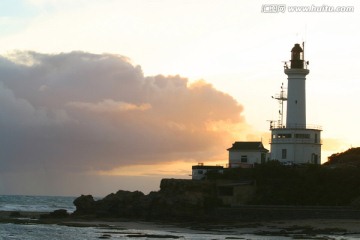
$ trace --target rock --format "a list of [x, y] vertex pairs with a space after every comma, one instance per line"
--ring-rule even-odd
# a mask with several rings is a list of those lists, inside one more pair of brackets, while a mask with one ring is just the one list
[[81, 195], [81, 196], [75, 199], [74, 202], [73, 202], [76, 207], [76, 212], [75, 210], [74, 215], [85, 215], [94, 214], [96, 210], [96, 203], [92, 195]]
[[44, 214], [40, 215], [40, 218], [45, 219], [45, 218], [56, 219], [68, 218], [71, 215], [66, 211], [68, 210], [63, 209], [60, 209], [56, 210], [48, 214]]
[[103, 234], [103, 235], [98, 238], [101, 239], [110, 239], [111, 237], [111, 235], [109, 234]]
[[178, 221], [184, 220], [185, 221], [192, 221], [204, 217], [215, 207], [221, 205], [216, 195], [216, 187], [214, 182], [206, 181], [199, 181], [175, 179], [162, 179], [160, 186], [160, 191], [156, 193], [151, 202], [151, 214], [149, 214], [151, 218], [160, 219], [172, 219]]
[[13, 218], [17, 218], [21, 217], [21, 213], [16, 211], [12, 212], [11, 212], [9, 216], [9, 217]]
[[129, 238], [148, 238], [146, 239], [150, 238], [159, 239], [165, 238], [163, 239], [177, 239], [181, 238], [179, 236], [171, 235], [166, 235], [150, 234], [127, 234], [129, 235], [125, 235]]
[[63, 209], [59, 209], [57, 210], [56, 210], [50, 213], [50, 216], [54, 218], [66, 218], [70, 216], [70, 214], [66, 211], [68, 210]]
[[131, 218], [140, 217], [144, 214], [140, 211], [144, 209], [143, 208], [141, 203], [145, 196], [142, 192], [138, 191], [133, 192], [120, 190], [116, 193], [110, 194], [103, 199], [98, 201], [96, 210], [97, 216], [102, 217], [124, 217]]
[[95, 201], [91, 195], [86, 196], [82, 195], [74, 201], [76, 208], [74, 214], [79, 216], [88, 215], [104, 218], [124, 218], [135, 219], [158, 220], [163, 220], [170, 219], [178, 221], [184, 220], [191, 221], [204, 217], [215, 208], [221, 205], [221, 201], [217, 198], [216, 191], [216, 186], [214, 182], [208, 181], [178, 180], [180, 179], [162, 179], [160, 187], [160, 191], [150, 193], [146, 195], [138, 191], [133, 192], [121, 190], [115, 193], [110, 194], [101, 200]]

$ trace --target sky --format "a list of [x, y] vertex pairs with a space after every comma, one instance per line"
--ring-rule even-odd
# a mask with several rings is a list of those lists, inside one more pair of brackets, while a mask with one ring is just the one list
[[[351, 147], [359, 147], [358, 126], [360, 119], [357, 108], [360, 101], [359, 42], [360, 3], [353, 1], [325, 1], [328, 7], [353, 6], [353, 12], [292, 12], [288, 9], [294, 6], [307, 7], [324, 6], [324, 2], [314, 0], [298, 2], [294, 1], [180, 0], [1, 0], [0, 8], [0, 194], [71, 195], [90, 194], [101, 196], [120, 190], [158, 191], [161, 178], [190, 178], [191, 166], [200, 163], [225, 165], [229, 159], [227, 149], [236, 141], [262, 141], [269, 150], [269, 120], [278, 120], [279, 104], [270, 97], [280, 92], [281, 83], [288, 84], [283, 69], [284, 61], [290, 60], [290, 51], [294, 44], [305, 41], [305, 58], [310, 62], [306, 83], [307, 93], [307, 124], [322, 125], [322, 163], [332, 154], [344, 151]], [[268, 12], [279, 4], [286, 7], [284, 12]]]

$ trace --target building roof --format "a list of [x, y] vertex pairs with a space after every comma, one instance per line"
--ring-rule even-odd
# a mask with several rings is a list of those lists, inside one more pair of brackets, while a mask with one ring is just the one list
[[192, 166], [192, 169], [197, 169], [208, 170], [212, 170], [216, 169], [220, 170], [224, 168], [223, 166], [218, 166], [202, 165], [196, 165]]
[[270, 151], [268, 150], [263, 146], [262, 142], [234, 142], [231, 148], [227, 149], [229, 151], [245, 151], [243, 150], [251, 151], [268, 152]]

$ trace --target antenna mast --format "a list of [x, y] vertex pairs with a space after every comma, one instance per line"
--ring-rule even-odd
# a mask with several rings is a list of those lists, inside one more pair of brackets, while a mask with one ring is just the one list
[[303, 59], [305, 62], [305, 43], [303, 40], [302, 44], [303, 50]]
[[306, 61], [305, 58], [305, 43], [303, 40], [302, 44], [303, 52], [303, 58], [306, 69], [307, 69], [308, 65], [309, 65], [309, 61]]
[[283, 128], [284, 127], [283, 123], [284, 109], [284, 101], [287, 101], [287, 95], [284, 89], [283, 83], [282, 82], [280, 94], [277, 94], [274, 96], [271, 97], [279, 101], [279, 115], [277, 127], [279, 128]]

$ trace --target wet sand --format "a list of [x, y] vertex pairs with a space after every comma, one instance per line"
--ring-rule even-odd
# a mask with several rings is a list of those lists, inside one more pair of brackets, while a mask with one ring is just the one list
[[45, 224], [55, 224], [76, 227], [98, 227], [112, 229], [128, 229], [151, 230], [165, 230], [171, 232], [182, 232], [185, 228], [187, 232], [201, 233], [202, 232], [207, 233], [212, 232], [216, 233], [233, 234], [237, 235], [248, 234], [275, 236], [294, 236], [292, 235], [304, 236], [322, 234], [329, 234], [341, 236], [352, 235], [356, 235], [360, 236], [360, 220], [354, 219], [309, 219], [295, 220], [273, 221], [239, 222], [235, 222], [220, 224], [190, 222], [186, 223], [150, 222], [128, 220], [124, 219], [114, 219], [94, 220], [66, 218], [64, 219], [40, 219], [40, 215], [45, 214], [44, 212], [18, 212], [0, 211], [0, 222], [5, 223], [26, 224], [24, 223]]

